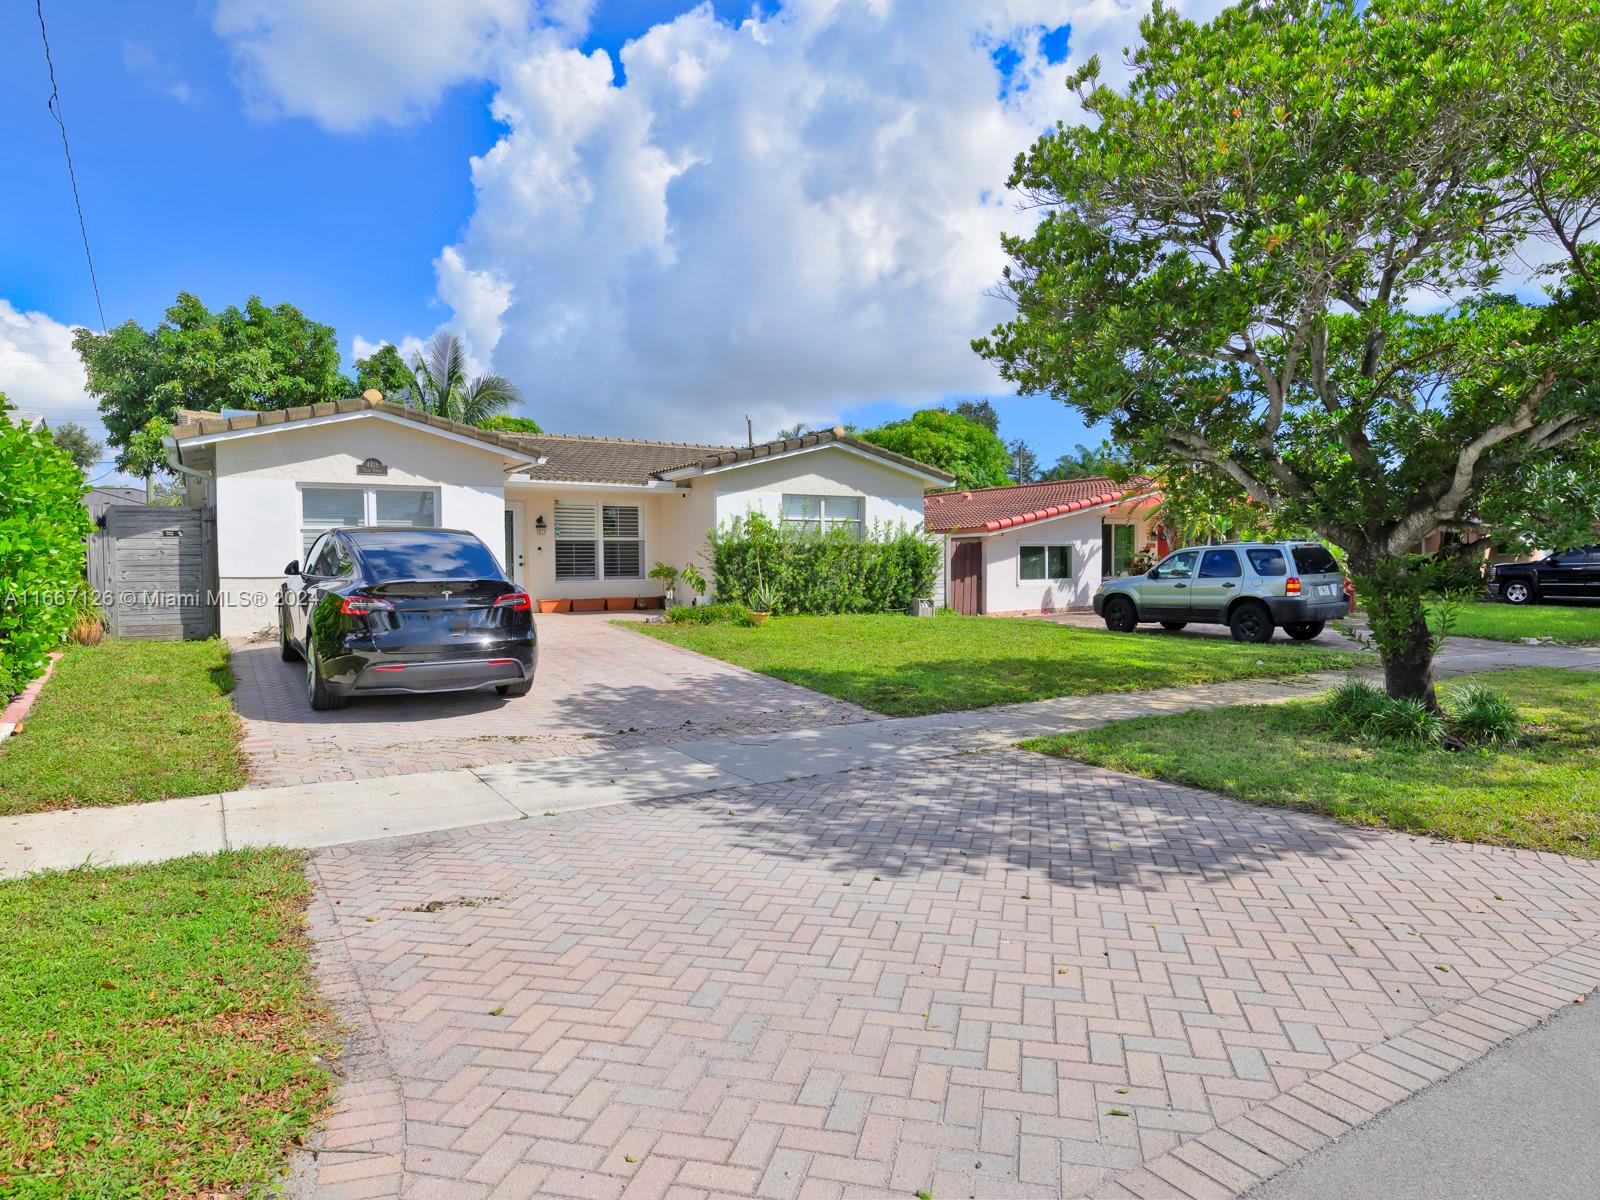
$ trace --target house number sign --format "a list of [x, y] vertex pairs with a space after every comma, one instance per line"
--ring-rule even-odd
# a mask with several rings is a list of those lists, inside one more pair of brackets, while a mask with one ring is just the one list
[[357, 474], [365, 476], [387, 476], [387, 466], [375, 457], [369, 457], [357, 466]]

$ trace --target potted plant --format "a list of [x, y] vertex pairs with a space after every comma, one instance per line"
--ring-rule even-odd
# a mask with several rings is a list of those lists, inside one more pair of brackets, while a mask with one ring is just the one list
[[661, 561], [657, 561], [649, 572], [648, 577], [661, 583], [663, 587], [662, 608], [670, 607], [675, 601], [675, 591], [680, 573], [676, 567]]
[[751, 616], [756, 625], [765, 624], [776, 604], [775, 589], [763, 580], [753, 590], [750, 597], [751, 603]]
[[69, 639], [76, 643], [92, 646], [100, 644], [104, 634], [103, 615], [91, 591], [81, 587], [74, 596], [74, 613], [68, 633]]
[[680, 581], [691, 588], [694, 594], [691, 600], [691, 605], [697, 605], [699, 598], [704, 596], [707, 589], [707, 582], [704, 576], [694, 563], [689, 563], [684, 566], [679, 574]]

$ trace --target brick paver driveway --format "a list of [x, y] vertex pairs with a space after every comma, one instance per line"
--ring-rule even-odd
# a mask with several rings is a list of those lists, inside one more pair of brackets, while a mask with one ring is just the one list
[[524, 760], [733, 733], [756, 733], [880, 718], [875, 713], [615, 626], [613, 616], [539, 615], [540, 657], [534, 690], [526, 697], [509, 699], [490, 694], [363, 698], [333, 712], [313, 713], [306, 699], [304, 666], [281, 662], [276, 642], [236, 645], [232, 660], [236, 678], [235, 707], [244, 725], [243, 747], [249, 759], [252, 787], [352, 779]]
[[1600, 928], [1600, 867], [1559, 856], [1446, 844], [1359, 830], [1011, 750], [879, 770], [318, 852], [309, 868], [320, 885], [312, 923], [324, 982], [360, 1034], [343, 1063], [348, 1078], [319, 1156], [299, 1166], [302, 1193], [326, 1196], [508, 1197], [937, 1195], [1227, 1195], [1487, 1048], [1510, 1029], [1574, 998]]

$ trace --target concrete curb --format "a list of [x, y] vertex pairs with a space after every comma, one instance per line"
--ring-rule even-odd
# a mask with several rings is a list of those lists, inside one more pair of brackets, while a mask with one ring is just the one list
[[44, 686], [50, 678], [61, 655], [60, 651], [50, 654], [45, 670], [12, 699], [0, 714], [0, 744], [13, 735], [35, 703]]

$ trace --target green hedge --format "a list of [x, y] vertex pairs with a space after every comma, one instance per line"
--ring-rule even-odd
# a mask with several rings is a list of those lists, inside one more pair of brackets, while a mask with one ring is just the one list
[[84, 478], [67, 453], [55, 446], [47, 433], [31, 433], [0, 418], [0, 700], [8, 698], [43, 671], [50, 651], [60, 645], [76, 611], [75, 598], [85, 584], [85, 546], [89, 523], [83, 502]]
[[762, 514], [751, 514], [747, 519], [736, 518], [710, 535], [717, 599], [760, 609], [763, 590], [772, 612], [782, 614], [868, 613], [906, 610], [913, 600], [930, 596], [940, 554], [938, 544], [904, 527], [875, 526], [870, 535], [859, 539], [843, 529], [822, 533], [803, 533], [780, 528]]

